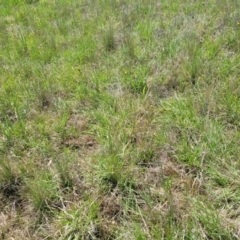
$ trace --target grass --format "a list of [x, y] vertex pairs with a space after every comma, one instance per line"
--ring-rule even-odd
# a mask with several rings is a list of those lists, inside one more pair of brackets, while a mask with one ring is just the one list
[[239, 127], [240, 113], [239, 101], [240, 19], [238, 1], [223, 0], [220, 4], [213, 0], [207, 2], [197, 1], [122, 1], [88, 1], [2, 0], [0, 4], [0, 61], [1, 65], [0, 88], [0, 239], [60, 239], [64, 240], [83, 239], [135, 239], [139, 240], [150, 239], [239, 239], [240, 199]]

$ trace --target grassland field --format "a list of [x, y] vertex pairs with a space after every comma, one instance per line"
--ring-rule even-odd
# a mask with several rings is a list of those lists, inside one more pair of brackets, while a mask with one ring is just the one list
[[240, 240], [240, 50], [240, 0], [206, 1], [182, 0], [0, 0], [0, 239], [5, 240], [97, 240], [149, 240], [153, 239], [174, 240]]

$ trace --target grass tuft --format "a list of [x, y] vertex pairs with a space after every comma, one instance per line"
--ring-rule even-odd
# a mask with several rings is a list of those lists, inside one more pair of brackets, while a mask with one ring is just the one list
[[116, 43], [115, 38], [114, 31], [112, 27], [113, 26], [109, 27], [104, 36], [103, 42], [105, 51], [109, 52], [115, 50], [116, 48]]

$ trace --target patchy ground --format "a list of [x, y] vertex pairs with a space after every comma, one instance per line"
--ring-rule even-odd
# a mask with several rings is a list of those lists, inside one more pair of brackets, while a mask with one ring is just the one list
[[239, 84], [240, 18], [238, 1], [176, 1], [130, 1], [126, 0], [88, 1], [2, 0], [0, 4], [0, 61], [1, 65], [0, 88], [0, 239], [60, 239], [64, 240], [125, 239], [240, 239], [240, 198], [239, 183], [240, 166], [239, 155], [240, 89]]

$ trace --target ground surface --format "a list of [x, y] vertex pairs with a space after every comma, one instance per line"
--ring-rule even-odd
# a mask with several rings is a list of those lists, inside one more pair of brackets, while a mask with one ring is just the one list
[[213, 1], [170, 0], [113, 0], [1, 0], [0, 5], [0, 62], [1, 66], [0, 85], [0, 239], [28, 240], [41, 239], [83, 240], [98, 239], [190, 239], [240, 239], [240, 147], [240, 89], [239, 85], [240, 63], [240, 2], [236, 0]]

